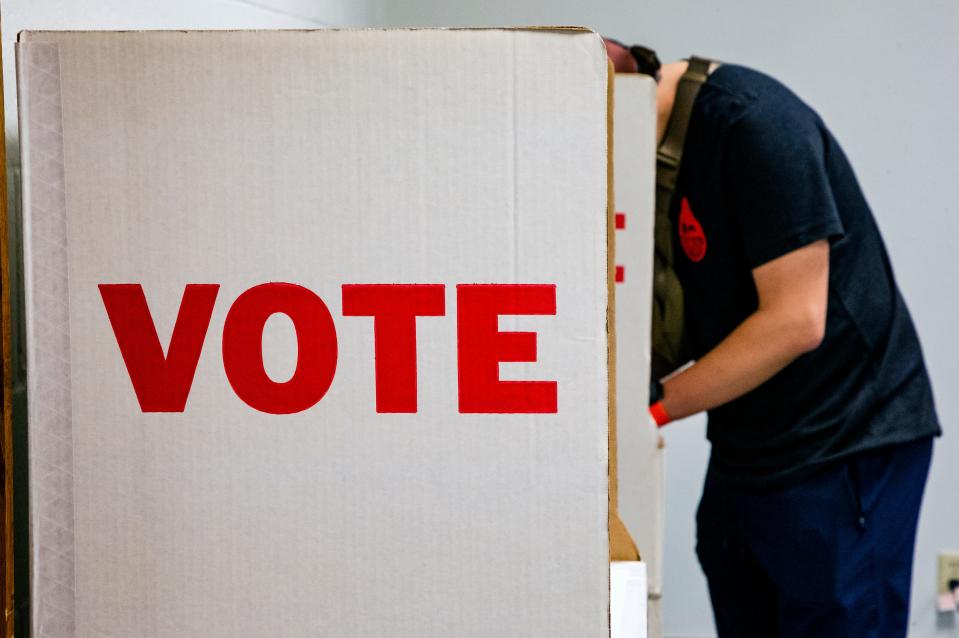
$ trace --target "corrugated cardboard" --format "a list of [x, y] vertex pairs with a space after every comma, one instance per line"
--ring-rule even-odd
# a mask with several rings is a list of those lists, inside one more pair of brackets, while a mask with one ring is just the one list
[[[21, 35], [18, 58], [25, 224], [31, 485], [32, 625], [46, 636], [531, 636], [608, 636], [608, 515], [606, 55], [598, 36], [578, 31], [369, 31], [348, 32], [32, 33]], [[232, 304], [247, 290], [270, 281], [306, 287], [324, 301], [336, 332], [339, 359], [327, 393], [311, 408], [292, 414], [268, 414], [239, 399], [221, 341]], [[556, 413], [462, 413], [458, 343], [471, 335], [458, 329], [458, 284], [527, 284], [556, 289], [556, 315], [500, 316], [499, 331], [536, 333], [536, 362], [499, 364], [501, 379], [557, 382]], [[143, 412], [99, 285], [141, 284], [161, 347], [170, 342], [186, 284], [220, 284], [184, 412]], [[344, 315], [343, 284], [430, 284], [443, 286], [444, 315], [417, 318], [416, 413], [377, 413], [373, 318]], [[297, 342], [289, 320], [270, 318], [262, 341], [266, 372], [277, 382], [296, 375]]]
[[[618, 511], [626, 526], [631, 531], [648, 566], [648, 583], [651, 611], [657, 606], [661, 594], [664, 523], [664, 452], [659, 434], [650, 423], [647, 410], [650, 366], [650, 337], [655, 159], [655, 82], [647, 76], [635, 74], [617, 74], [615, 78], [614, 149], [615, 200], [617, 213], [616, 248], [616, 386], [619, 496]], [[662, 634], [658, 624], [651, 622], [650, 637], [657, 638]]]

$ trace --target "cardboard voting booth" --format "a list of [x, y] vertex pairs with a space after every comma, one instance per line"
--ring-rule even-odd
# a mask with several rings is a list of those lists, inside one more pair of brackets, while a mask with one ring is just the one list
[[661, 620], [662, 568], [664, 525], [664, 451], [658, 431], [651, 423], [648, 414], [655, 179], [656, 123], [655, 81], [647, 75], [617, 74], [615, 78], [614, 134], [616, 298], [616, 394], [618, 458], [618, 512], [635, 539], [647, 568], [649, 632], [651, 638], [662, 636]]
[[599, 36], [580, 30], [23, 33], [18, 44], [28, 368], [31, 624], [34, 634], [52, 637], [124, 636], [538, 636], [602, 638], [610, 632], [608, 266], [607, 58]]
[[[657, 636], [662, 510], [662, 453], [645, 421], [654, 128], [651, 80], [620, 76], [615, 89], [617, 214], [611, 209], [611, 88], [597, 37], [581, 30], [529, 30], [200, 33], [24, 33], [18, 46], [29, 371], [30, 619], [20, 618], [43, 636], [213, 636], [260, 631], [283, 635], [525, 635], [645, 637], [648, 579], [651, 636]], [[639, 562], [629, 529], [637, 536], [647, 563]], [[614, 281], [620, 292], [620, 314], [613, 316]]]

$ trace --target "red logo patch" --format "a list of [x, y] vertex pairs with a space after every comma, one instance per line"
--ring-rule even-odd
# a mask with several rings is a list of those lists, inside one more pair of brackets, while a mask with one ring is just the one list
[[681, 209], [679, 219], [679, 238], [684, 251], [689, 259], [694, 262], [699, 262], [704, 258], [707, 248], [707, 241], [704, 232], [700, 223], [693, 214], [689, 204], [687, 198], [683, 198], [681, 202]]

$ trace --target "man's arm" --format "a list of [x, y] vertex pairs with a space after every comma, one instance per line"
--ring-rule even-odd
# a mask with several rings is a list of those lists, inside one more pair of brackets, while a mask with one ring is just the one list
[[752, 272], [758, 295], [758, 308], [718, 345], [686, 370], [665, 381], [662, 406], [671, 419], [678, 419], [722, 405], [758, 387], [801, 355], [818, 347], [824, 336], [828, 293], [830, 244], [824, 239], [785, 254], [756, 268]]

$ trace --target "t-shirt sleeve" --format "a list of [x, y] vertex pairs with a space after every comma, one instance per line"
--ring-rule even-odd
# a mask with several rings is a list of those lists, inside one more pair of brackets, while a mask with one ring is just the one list
[[723, 160], [725, 192], [730, 209], [737, 221], [747, 259], [752, 269], [787, 253], [822, 239], [837, 240], [844, 232], [828, 177], [825, 156], [826, 132], [815, 114], [802, 104], [780, 104], [764, 101], [752, 105], [730, 129]]

